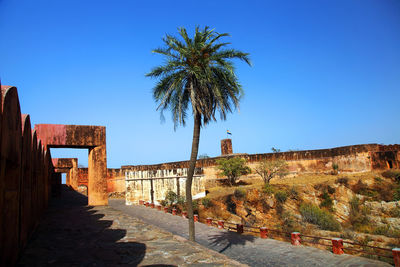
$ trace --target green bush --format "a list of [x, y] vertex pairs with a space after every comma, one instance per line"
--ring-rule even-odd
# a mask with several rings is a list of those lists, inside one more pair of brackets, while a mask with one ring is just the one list
[[232, 157], [234, 158], [223, 158], [216, 160], [218, 170], [219, 169], [220, 170], [219, 175], [228, 177], [227, 178], [230, 186], [233, 186], [236, 182], [237, 179], [242, 175], [246, 175], [252, 172], [250, 168], [246, 166], [246, 160], [242, 158], [236, 157]]
[[332, 164], [333, 174], [337, 175], [339, 170], [339, 167], [337, 163], [334, 163]]
[[160, 204], [165, 207], [166, 206], [168, 206], [168, 201], [164, 200], [162, 200], [161, 199]]
[[400, 207], [396, 207], [392, 208], [389, 212], [389, 215], [392, 217], [400, 217]]
[[349, 201], [350, 207], [350, 213], [349, 220], [351, 224], [353, 229], [360, 231], [364, 231], [362, 230], [366, 228], [365, 227], [370, 225], [370, 220], [368, 216], [370, 214], [370, 210], [365, 206], [360, 205], [362, 204], [359, 198], [358, 197], [354, 197]]
[[234, 214], [236, 214], [236, 204], [233, 200], [232, 195], [230, 195], [226, 198], [225, 202], [228, 211]]
[[293, 186], [289, 189], [288, 193], [289, 197], [293, 199], [298, 200], [299, 198], [299, 193], [296, 187], [294, 186]]
[[202, 201], [202, 205], [206, 208], [212, 207], [213, 203], [212, 203], [211, 199], [210, 199], [206, 197], [204, 198], [202, 198], [201, 203]]
[[373, 231], [373, 233], [377, 235], [382, 235], [395, 238], [399, 238], [400, 236], [400, 231], [398, 230], [393, 229], [388, 225], [377, 226]]
[[171, 190], [168, 190], [166, 194], [165, 200], [167, 201], [169, 205], [171, 205], [177, 202], [178, 198], [177, 194]]
[[193, 201], [192, 203], [193, 211], [198, 211], [199, 205], [198, 201]]
[[324, 191], [322, 195], [321, 196], [323, 200], [322, 201], [320, 205], [321, 208], [325, 208], [331, 211], [333, 211], [333, 200], [330, 196], [327, 191]]
[[265, 184], [264, 185], [263, 191], [267, 194], [270, 195], [274, 193], [275, 191], [275, 190], [269, 183], [267, 183]]
[[370, 197], [376, 199], [378, 198], [379, 194], [377, 191], [370, 187], [366, 184], [359, 180], [356, 184], [352, 186], [352, 191], [358, 194]]
[[235, 188], [234, 195], [236, 199], [241, 199], [245, 197], [246, 195], [246, 191], [244, 189], [240, 188], [236, 189]]
[[335, 188], [330, 186], [329, 184], [327, 187], [328, 194], [329, 192], [329, 194], [333, 194], [337, 191], [336, 190]]
[[336, 183], [346, 186], [348, 185], [349, 178], [345, 177], [341, 177], [341, 178], [336, 179], [335, 183]]
[[386, 178], [390, 178], [396, 180], [394, 181], [400, 182], [400, 170], [388, 170], [383, 172], [382, 171], [382, 176]]
[[318, 225], [321, 229], [325, 230], [338, 231], [340, 228], [340, 224], [335, 219], [332, 214], [325, 210], [320, 209], [319, 207], [310, 203], [303, 203], [300, 207], [300, 212], [302, 216], [304, 221], [314, 224]]
[[393, 192], [393, 201], [400, 201], [400, 187], [398, 187], [394, 189]]
[[274, 194], [276, 200], [281, 203], [285, 203], [285, 202], [287, 199], [288, 195], [286, 191], [280, 190], [278, 191]]
[[185, 197], [181, 196], [177, 196], [176, 203], [179, 205], [185, 205]]
[[281, 229], [285, 232], [290, 232], [288, 233], [294, 232], [302, 230], [301, 229], [300, 225], [297, 223], [293, 215], [289, 212], [283, 212], [282, 216], [281, 214], [282, 224]]
[[361, 202], [359, 198], [355, 196], [349, 201], [351, 212], [355, 212], [359, 210], [359, 206], [361, 205]]

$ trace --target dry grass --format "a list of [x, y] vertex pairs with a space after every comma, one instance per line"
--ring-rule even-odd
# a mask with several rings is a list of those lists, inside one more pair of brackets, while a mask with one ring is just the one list
[[[379, 172], [366, 172], [364, 173], [354, 173], [334, 175], [326, 174], [301, 174], [294, 176], [289, 176], [282, 178], [275, 178], [271, 180], [271, 184], [278, 186], [280, 185], [285, 186], [302, 186], [322, 184], [329, 185], [335, 184], [339, 178], [347, 178], [350, 184], [356, 184], [360, 180], [364, 181], [368, 184], [373, 183], [375, 177], [381, 176]], [[209, 193], [207, 197], [214, 199], [226, 196], [234, 193], [234, 192], [238, 187], [246, 191], [252, 189], [259, 189], [263, 188], [264, 184], [262, 180], [254, 178], [255, 179], [243, 179], [249, 185], [231, 186], [233, 187], [219, 185], [208, 189]]]
[[340, 178], [347, 177], [349, 181], [354, 180], [368, 180], [372, 179], [377, 176], [379, 176], [379, 173], [371, 172], [367, 172], [363, 173], [354, 173], [334, 175], [326, 174], [300, 174], [296, 176], [289, 176], [281, 179], [275, 178], [271, 180], [271, 184], [292, 185], [312, 185], [324, 183], [322, 184], [334, 184], [336, 180]]
[[211, 188], [208, 189], [209, 193], [207, 195], [208, 198], [214, 199], [226, 196], [232, 194], [233, 194], [236, 189], [240, 188], [246, 191], [251, 189], [264, 187], [263, 186], [263, 182], [257, 181], [255, 183], [247, 185], [234, 186], [230, 187], [226, 186], [218, 186]]

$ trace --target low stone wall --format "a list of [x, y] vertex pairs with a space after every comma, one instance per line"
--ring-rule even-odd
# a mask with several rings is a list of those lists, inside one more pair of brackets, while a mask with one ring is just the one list
[[[126, 204], [128, 205], [137, 204], [141, 200], [150, 201], [157, 204], [159, 201], [164, 200], [167, 193], [170, 190], [174, 192], [179, 196], [185, 196], [186, 192], [187, 168], [178, 168], [176, 169], [152, 170], [143, 170], [138, 171], [125, 169], [126, 191]], [[194, 196], [205, 192], [205, 182], [202, 168], [196, 168], [192, 183], [192, 195]]]

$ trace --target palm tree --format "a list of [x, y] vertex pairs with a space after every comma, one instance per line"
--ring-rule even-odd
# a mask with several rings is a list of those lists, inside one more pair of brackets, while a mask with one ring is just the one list
[[232, 112], [232, 108], [238, 108], [243, 91], [234, 72], [234, 67], [231, 60], [235, 58], [242, 60], [250, 65], [249, 54], [232, 49], [225, 48], [229, 43], [219, 42], [221, 37], [230, 36], [226, 33], [218, 33], [206, 26], [203, 30], [196, 27], [193, 39], [189, 37], [185, 28], [178, 28], [181, 39], [167, 34], [163, 39], [164, 47], [152, 51], [165, 56], [166, 63], [151, 70], [146, 76], [156, 78], [158, 82], [153, 90], [153, 94], [163, 117], [163, 111], [169, 109], [172, 114], [175, 129], [178, 124], [185, 125], [189, 103], [191, 103], [191, 109], [194, 120], [194, 127], [191, 154], [186, 185], [186, 201], [189, 220], [189, 240], [195, 241], [191, 187], [198, 151], [200, 132], [201, 126], [205, 126], [211, 121], [216, 121], [215, 114], [217, 110], [224, 121], [228, 112]]

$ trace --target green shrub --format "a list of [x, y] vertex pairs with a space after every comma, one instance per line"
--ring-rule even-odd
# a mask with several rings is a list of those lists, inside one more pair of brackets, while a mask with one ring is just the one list
[[329, 194], [333, 194], [337, 191], [336, 190], [335, 188], [330, 186], [329, 184], [327, 187], [327, 191]]
[[393, 194], [393, 201], [400, 201], [400, 187], [398, 187], [394, 189]]
[[333, 163], [332, 166], [333, 171], [332, 174], [337, 175], [338, 173], [339, 167], [337, 163]]
[[275, 190], [269, 183], [267, 183], [265, 184], [264, 185], [263, 191], [267, 194], [270, 195], [274, 193], [275, 191]]
[[213, 203], [212, 203], [211, 199], [210, 199], [206, 197], [204, 198], [202, 198], [201, 203], [202, 201], [202, 205], [206, 208], [208, 208], [212, 207]]
[[218, 170], [219, 169], [220, 170], [219, 175], [228, 177], [227, 178], [230, 186], [233, 186], [236, 182], [237, 179], [242, 175], [246, 175], [250, 173], [251, 173], [251, 169], [247, 166], [246, 165], [246, 160], [242, 158], [236, 157], [232, 157], [234, 158], [223, 158], [216, 160]]
[[233, 200], [232, 195], [228, 195], [225, 201], [225, 202], [228, 211], [234, 214], [236, 214], [236, 204]]
[[283, 212], [282, 216], [281, 214], [282, 223], [282, 227], [281, 227], [284, 232], [290, 232], [288, 233], [294, 232], [302, 230], [301, 229], [300, 225], [297, 223], [293, 215], [289, 212]]
[[286, 191], [280, 190], [278, 191], [274, 194], [276, 200], [281, 203], [285, 203], [285, 202], [287, 199], [288, 195]]
[[160, 204], [165, 207], [166, 206], [168, 206], [168, 201], [164, 200], [162, 200], [161, 199]]
[[392, 217], [400, 217], [400, 207], [398, 206], [393, 208], [389, 211], [389, 215]]
[[291, 199], [293, 199], [298, 200], [299, 198], [299, 193], [296, 187], [294, 186], [293, 186], [289, 189], [288, 194]]
[[357, 184], [353, 185], [352, 187], [353, 193], [354, 191], [357, 195], [358, 194], [370, 197], [375, 199], [379, 199], [377, 198], [379, 194], [379, 193], [375, 191], [375, 190], [364, 183], [360, 180], [358, 180]]
[[177, 203], [179, 205], [185, 205], [185, 197], [181, 196], [177, 196], [176, 204]]
[[352, 228], [358, 231], [363, 231], [364, 233], [366, 228], [367, 229], [370, 225], [370, 220], [368, 216], [370, 213], [370, 209], [365, 206], [360, 205], [362, 204], [359, 198], [358, 197], [354, 197], [349, 201], [350, 207], [350, 213], [349, 220], [352, 226]]
[[394, 179], [395, 181], [400, 182], [400, 170], [389, 170], [382, 172], [382, 176], [386, 178]]
[[384, 180], [380, 177], [374, 177], [374, 181], [378, 183], [384, 182], [382, 181]]
[[241, 199], [245, 197], [246, 195], [246, 191], [244, 189], [240, 188], [236, 189], [235, 188], [234, 195], [237, 199]]
[[193, 201], [192, 203], [193, 211], [198, 211], [199, 205], [198, 201]]
[[168, 190], [166, 194], [165, 200], [167, 201], [169, 205], [171, 205], [177, 202], [178, 198], [177, 194], [171, 190]]
[[322, 195], [321, 196], [323, 200], [322, 201], [320, 205], [321, 208], [325, 208], [331, 211], [333, 211], [333, 200], [330, 196], [327, 191], [324, 191]]
[[361, 202], [359, 198], [355, 196], [349, 201], [351, 212], [354, 212], [359, 210], [359, 206], [361, 205]]
[[388, 225], [377, 226], [373, 231], [373, 233], [377, 235], [382, 235], [390, 237], [396, 238], [400, 237], [400, 231], [398, 230], [393, 229]]
[[318, 225], [321, 229], [325, 230], [338, 231], [340, 228], [340, 224], [335, 219], [332, 214], [325, 210], [320, 209], [319, 207], [310, 203], [303, 203], [300, 207], [300, 212], [302, 216], [304, 221], [314, 224]]
[[335, 183], [342, 184], [340, 185], [348, 186], [348, 184], [349, 178], [345, 177], [341, 177], [341, 178], [336, 179]]

